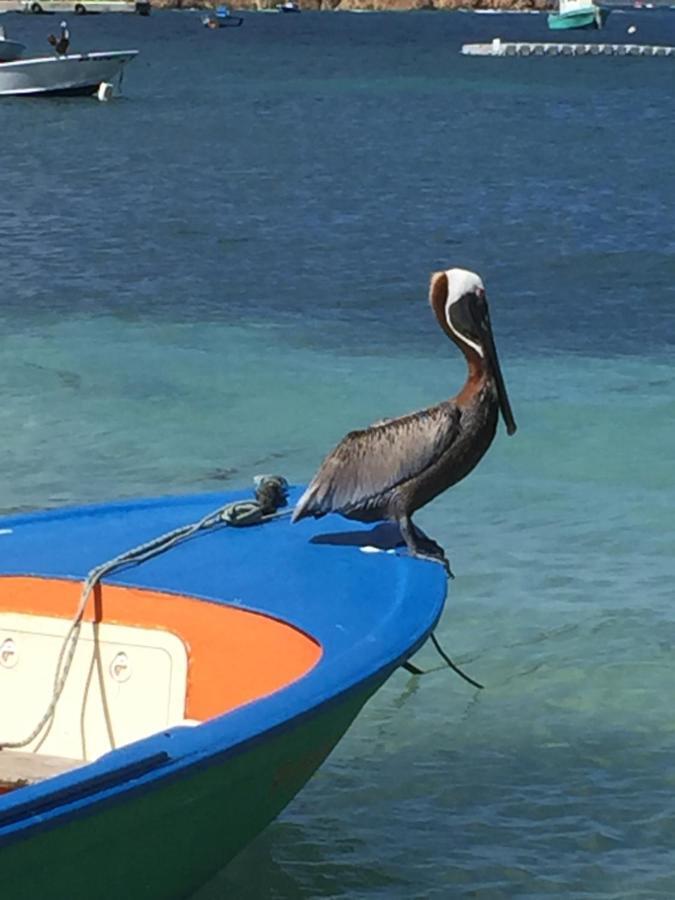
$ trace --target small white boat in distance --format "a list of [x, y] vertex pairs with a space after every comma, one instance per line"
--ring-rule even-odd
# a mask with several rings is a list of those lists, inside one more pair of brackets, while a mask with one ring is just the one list
[[102, 84], [120, 85], [124, 66], [138, 54], [137, 50], [83, 53], [22, 59], [0, 64], [0, 97], [5, 96], [55, 95], [60, 96], [94, 96]]

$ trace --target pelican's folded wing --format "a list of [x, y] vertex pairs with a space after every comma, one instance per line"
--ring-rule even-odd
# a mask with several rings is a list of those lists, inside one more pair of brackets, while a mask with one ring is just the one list
[[457, 437], [460, 414], [458, 407], [452, 402], [444, 402], [428, 409], [395, 419], [385, 421], [364, 430], [350, 432], [326, 458], [297, 504], [293, 514], [293, 521], [308, 516], [320, 516], [330, 512], [345, 512], [377, 505], [379, 499], [389, 491], [422, 473], [436, 462], [449, 448]]

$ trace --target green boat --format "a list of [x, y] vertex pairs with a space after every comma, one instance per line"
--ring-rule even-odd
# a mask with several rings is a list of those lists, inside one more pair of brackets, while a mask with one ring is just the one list
[[548, 14], [548, 27], [553, 30], [581, 29], [602, 28], [606, 21], [609, 14], [609, 10], [598, 6], [588, 0], [560, 0], [557, 12]]

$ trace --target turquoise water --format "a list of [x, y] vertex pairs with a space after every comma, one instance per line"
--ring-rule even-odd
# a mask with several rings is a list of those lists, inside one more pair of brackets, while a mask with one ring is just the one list
[[[443, 668], [417, 680], [398, 672], [373, 699], [323, 768], [276, 823], [195, 898], [654, 898], [675, 896], [674, 523], [675, 392], [674, 94], [670, 60], [600, 59], [475, 60], [456, 53], [462, 41], [545, 36], [544, 17], [451, 14], [247, 16], [243, 29], [209, 32], [188, 12], [72, 20], [74, 49], [140, 47], [141, 55], [127, 70], [124, 99], [108, 105], [82, 100], [4, 102], [0, 416], [3, 511], [250, 484], [255, 473], [274, 471], [303, 482], [346, 430], [438, 401], [457, 392], [465, 375], [459, 354], [438, 330], [425, 301], [429, 272], [454, 265], [477, 269], [485, 280], [502, 364], [519, 430], [510, 440], [503, 431], [472, 476], [419, 513], [419, 523], [447, 548], [456, 576], [438, 634], [448, 651], [487, 688], [479, 694]], [[634, 22], [641, 40], [675, 43], [675, 17], [669, 12], [611, 16], [606, 38], [619, 41]], [[2, 16], [10, 35], [41, 49], [54, 20]], [[417, 662], [435, 669], [438, 660], [428, 647]]]

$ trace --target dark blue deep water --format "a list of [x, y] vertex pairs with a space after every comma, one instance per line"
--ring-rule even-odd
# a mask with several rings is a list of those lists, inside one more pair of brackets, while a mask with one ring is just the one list
[[[627, 58], [473, 59], [458, 54], [462, 42], [547, 36], [541, 15], [401, 14], [248, 15], [239, 30], [208, 32], [195, 12], [71, 19], [74, 49], [140, 49], [118, 100], [2, 101], [0, 364], [0, 507], [4, 510], [248, 484], [262, 470], [306, 481], [326, 451], [350, 428], [436, 402], [460, 389], [463, 362], [435, 325], [425, 299], [430, 271], [457, 265], [481, 272], [487, 288], [496, 338], [519, 430], [511, 440], [503, 432], [473, 475], [419, 514], [420, 523], [447, 547], [456, 575], [438, 634], [457, 660], [488, 687], [480, 695], [442, 669], [417, 682], [401, 672], [372, 700], [332, 756], [277, 822], [198, 895], [199, 900], [278, 898], [671, 898], [675, 896], [675, 364], [675, 60]], [[652, 42], [675, 44], [675, 12], [613, 13], [603, 38]], [[42, 51], [55, 18], [0, 16], [10, 35]], [[418, 662], [433, 667], [434, 653], [424, 650]]]

